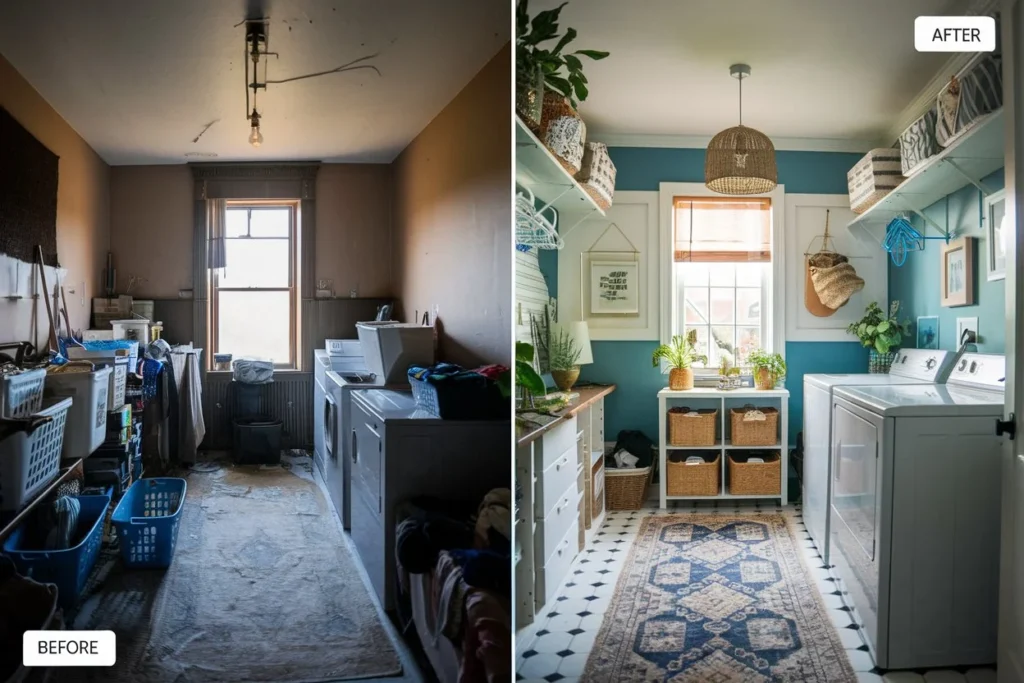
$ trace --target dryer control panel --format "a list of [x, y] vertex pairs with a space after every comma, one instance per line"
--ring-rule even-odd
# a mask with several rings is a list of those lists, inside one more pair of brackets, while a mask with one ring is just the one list
[[1001, 354], [964, 353], [956, 362], [950, 373], [947, 384], [1002, 390], [1005, 384], [1005, 356]]
[[948, 364], [952, 361], [953, 354], [947, 351], [941, 350], [913, 349], [903, 349], [897, 352], [889, 371], [890, 375], [920, 380], [924, 382], [939, 382], [943, 371], [948, 369]]

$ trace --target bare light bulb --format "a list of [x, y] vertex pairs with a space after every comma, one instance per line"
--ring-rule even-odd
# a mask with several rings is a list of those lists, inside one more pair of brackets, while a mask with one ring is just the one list
[[260, 131], [260, 127], [257, 125], [251, 127], [251, 133], [248, 139], [249, 143], [254, 147], [258, 148], [262, 144], [264, 139]]

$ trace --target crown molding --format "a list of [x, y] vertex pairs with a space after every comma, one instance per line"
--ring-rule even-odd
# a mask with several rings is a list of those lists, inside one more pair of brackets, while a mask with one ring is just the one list
[[[980, 53], [952, 53], [947, 61], [901, 113], [880, 139], [876, 141], [875, 147], [888, 147], [897, 142], [899, 137], [912, 123], [925, 114], [936, 101], [939, 92], [949, 81], [950, 77], [960, 72], [978, 57]], [[998, 12], [999, 6], [998, 0], [973, 0], [963, 14], [967, 16], [990, 15]]]
[[[676, 148], [705, 149], [714, 136], [629, 134], [603, 134], [596, 132], [588, 135], [588, 139], [601, 142], [611, 147]], [[854, 153], [865, 153], [876, 146], [870, 141], [859, 140], [770, 137], [777, 151], [849, 152]]]

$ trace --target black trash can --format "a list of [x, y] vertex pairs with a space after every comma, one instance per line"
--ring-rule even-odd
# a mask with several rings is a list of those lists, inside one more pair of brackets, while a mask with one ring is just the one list
[[279, 464], [281, 456], [282, 429], [283, 425], [282, 421], [264, 417], [247, 417], [233, 419], [234, 443], [234, 461], [239, 464]]
[[233, 379], [232, 384], [234, 403], [234, 415], [240, 418], [254, 418], [261, 415], [260, 407], [260, 403], [263, 391], [265, 385], [257, 384], [248, 384]]

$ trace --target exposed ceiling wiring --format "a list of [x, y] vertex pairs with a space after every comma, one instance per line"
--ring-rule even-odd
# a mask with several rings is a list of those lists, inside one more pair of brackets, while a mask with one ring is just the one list
[[282, 79], [272, 80], [265, 80], [265, 84], [278, 84], [327, 75], [335, 73], [339, 73], [361, 69], [369, 69], [375, 71], [379, 77], [382, 75], [379, 69], [373, 65], [361, 65], [358, 63], [377, 57], [379, 53], [375, 53], [354, 60], [333, 69]]
[[219, 118], [211, 121], [205, 125], [199, 133], [192, 141], [193, 144], [197, 143], [202, 136], [215, 124], [220, 120]]

